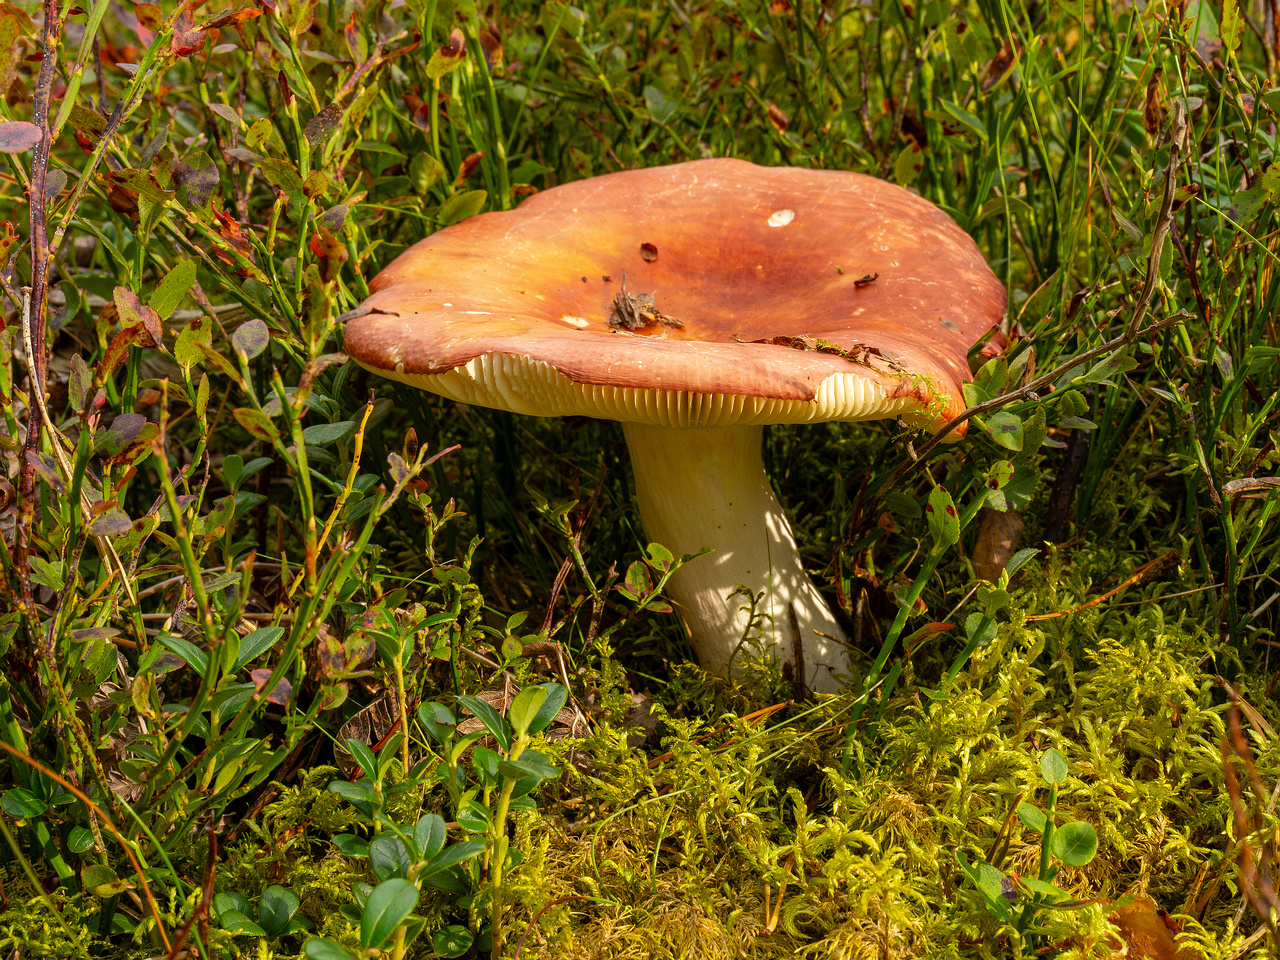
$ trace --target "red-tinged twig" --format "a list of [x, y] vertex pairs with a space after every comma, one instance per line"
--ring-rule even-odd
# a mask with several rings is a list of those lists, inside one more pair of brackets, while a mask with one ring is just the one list
[[193, 926], [198, 924], [197, 936], [200, 942], [207, 946], [209, 930], [210, 906], [212, 901], [217, 857], [217, 840], [215, 831], [211, 825], [206, 825], [206, 834], [208, 847], [201, 891], [201, 899], [187, 922], [174, 938], [166, 960], [177, 960], [181, 956]]
[[49, 116], [53, 85], [57, 75], [58, 52], [62, 23], [58, 0], [45, 0], [42, 34], [42, 60], [33, 97], [33, 123], [41, 130], [41, 138], [33, 150], [29, 180], [29, 203], [31, 276], [30, 293], [24, 296], [22, 323], [29, 373], [26, 435], [23, 447], [18, 502], [19, 511], [15, 562], [21, 585], [22, 601], [31, 649], [19, 651], [26, 667], [33, 668], [38, 649], [36, 622], [37, 614], [32, 585], [29, 559], [34, 526], [35, 458], [38, 454], [44, 427], [42, 404], [47, 365], [47, 348], [45, 340], [50, 255], [47, 226], [47, 176], [52, 143]]

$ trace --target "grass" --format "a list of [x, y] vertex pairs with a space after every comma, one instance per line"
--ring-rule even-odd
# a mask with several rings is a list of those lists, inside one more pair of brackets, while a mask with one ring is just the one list
[[[1277, 25], [1270, 5], [975, 2], [546, 4], [272, 2], [227, 9], [48, 3], [0, 7], [3, 291], [0, 561], [1, 944], [56, 956], [421, 956], [712, 957], [1105, 956], [1114, 910], [1136, 895], [1175, 913], [1196, 956], [1265, 956], [1275, 929], [1273, 788], [1280, 779], [1275, 648], [1277, 411]], [[610, 422], [547, 422], [454, 404], [378, 380], [342, 361], [340, 314], [358, 305], [378, 268], [433, 230], [574, 178], [706, 156], [870, 172], [920, 192], [971, 232], [1011, 295], [1004, 357], [974, 357], [973, 427], [962, 444], [935, 446], [883, 424], [770, 429], [765, 458], [813, 571], [853, 627], [852, 689], [845, 697], [793, 704], [775, 665], [756, 661], [732, 682], [699, 672], [674, 617], [608, 589], [610, 567], [662, 569], [635, 522], [622, 434]], [[974, 577], [986, 507], [1024, 523], [1018, 571], [993, 584]], [[433, 705], [468, 705], [495, 743], [456, 757]], [[549, 684], [566, 686], [573, 717], [530, 719], [532, 698]], [[922, 506], [945, 494], [967, 521], [961, 530], [930, 529]], [[1084, 860], [1052, 837], [1092, 827], [1097, 854]], [[1113, 344], [1073, 374], [1081, 354]]]

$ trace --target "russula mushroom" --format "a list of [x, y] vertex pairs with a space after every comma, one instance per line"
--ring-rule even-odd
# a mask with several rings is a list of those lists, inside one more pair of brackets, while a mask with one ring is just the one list
[[739, 584], [764, 595], [765, 639], [792, 666], [799, 647], [808, 688], [831, 692], [845, 663], [844, 631], [803, 568], [790, 527], [762, 465], [763, 425], [896, 418], [936, 427], [961, 409], [968, 348], [1004, 316], [1006, 295], [972, 240], [935, 206], [898, 186], [850, 172], [762, 167], [727, 158], [617, 173], [567, 184], [534, 195], [512, 211], [480, 215], [436, 233], [406, 251], [372, 281], [372, 295], [347, 319], [345, 351], [372, 372], [460, 401], [538, 416], [584, 415], [623, 423], [645, 534], [679, 555], [714, 549], [677, 572], [668, 590], [704, 667], [726, 671], [747, 627], [744, 598], [731, 595]]

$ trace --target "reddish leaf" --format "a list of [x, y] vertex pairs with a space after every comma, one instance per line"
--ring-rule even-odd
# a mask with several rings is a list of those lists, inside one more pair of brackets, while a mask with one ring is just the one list
[[120, 537], [132, 531], [132, 523], [128, 516], [117, 506], [112, 506], [93, 520], [89, 528], [89, 532], [96, 536]]
[[58, 493], [65, 493], [65, 486], [55, 464], [51, 458], [34, 451], [27, 451], [27, 462], [32, 466], [36, 473]]
[[145, 415], [130, 413], [116, 416], [107, 427], [97, 432], [94, 438], [95, 452], [102, 456], [111, 457], [119, 453], [139, 436], [147, 423]]
[[8, 121], [0, 123], [0, 152], [11, 154], [20, 153], [32, 149], [40, 142], [42, 135], [41, 129], [33, 123], [25, 121]]
[[343, 110], [339, 105], [331, 103], [322, 108], [308, 123], [304, 131], [304, 135], [308, 142], [313, 145], [323, 142], [336, 128], [342, 117]]
[[134, 346], [154, 346], [155, 342], [142, 323], [124, 326], [112, 340], [103, 359], [98, 365], [98, 380], [103, 383], [127, 356], [130, 348]]
[[418, 87], [412, 92], [404, 94], [403, 100], [410, 113], [411, 121], [423, 131], [429, 131], [430, 127], [428, 106], [418, 94]]
[[237, 10], [222, 14], [206, 22], [205, 27], [213, 29], [229, 26], [237, 26], [250, 19], [256, 18], [262, 15], [262, 10], [255, 6], [247, 6]]
[[323, 225], [317, 224], [316, 230], [309, 243], [310, 250], [320, 261], [322, 276], [325, 282], [331, 281], [337, 274], [343, 263], [347, 261], [349, 255], [345, 246], [327, 229]]
[[460, 29], [455, 28], [450, 34], [448, 43], [433, 54], [427, 65], [426, 72], [429, 79], [438, 80], [460, 66], [465, 56], [465, 37]]
[[[219, 223], [219, 232], [223, 239], [236, 251], [250, 260], [252, 250], [250, 240], [244, 233], [235, 218], [228, 212], [215, 210], [215, 215]], [[219, 258], [229, 263], [235, 263], [234, 257], [227, 255], [224, 251], [214, 248]], [[241, 269], [238, 274], [248, 275]]]
[[170, 54], [180, 57], [189, 56], [203, 48], [206, 42], [206, 27], [196, 26], [189, 7], [184, 7], [175, 18], [173, 24], [173, 34], [170, 46]]
[[779, 133], [785, 132], [790, 122], [790, 116], [784, 112], [775, 104], [770, 101], [766, 101], [768, 116], [771, 123]]
[[460, 185], [472, 175], [485, 155], [485, 151], [480, 151], [468, 155], [463, 161], [459, 169], [456, 185]]
[[175, 164], [172, 171], [173, 183], [178, 189], [178, 200], [189, 209], [203, 207], [221, 179], [218, 168], [206, 153], [197, 153], [187, 158], [190, 163], [182, 161]]
[[251, 676], [260, 696], [272, 703], [286, 706], [292, 694], [292, 685], [288, 680], [282, 677], [270, 691], [264, 693], [264, 689], [274, 671], [270, 668], [259, 668], [251, 671]]
[[151, 340], [150, 346], [163, 346], [163, 327], [158, 313], [152, 307], [141, 304], [137, 295], [124, 287], [117, 286], [114, 291], [113, 300], [123, 325], [127, 327], [141, 325]]
[[353, 11], [350, 21], [344, 28], [344, 37], [353, 62], [358, 65], [364, 60], [361, 54], [361, 36], [356, 21], [356, 15]]
[[504, 52], [500, 41], [495, 34], [482, 30], [477, 37], [483, 52], [490, 74], [498, 74], [502, 71], [504, 64]]
[[163, 13], [157, 5], [149, 3], [137, 3], [134, 8], [136, 19], [136, 31], [140, 41], [145, 46], [149, 46], [153, 41], [163, 22]]

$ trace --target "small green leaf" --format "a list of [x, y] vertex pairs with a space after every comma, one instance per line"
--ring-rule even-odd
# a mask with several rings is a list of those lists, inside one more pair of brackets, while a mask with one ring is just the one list
[[159, 642], [193, 668], [202, 678], [207, 668], [208, 659], [206, 653], [184, 637], [165, 633], [158, 635]]
[[1004, 411], [1000, 411], [988, 418], [984, 425], [996, 443], [1012, 451], [1018, 451], [1022, 449], [1023, 443], [1023, 421], [1014, 414]]
[[674, 555], [663, 545], [655, 542], [647, 545], [646, 552], [646, 559], [654, 568], [664, 573], [670, 570], [675, 561]]
[[419, 878], [425, 878], [438, 873], [483, 853], [487, 847], [485, 842], [477, 840], [458, 842], [448, 847], [438, 854], [422, 867], [419, 873]]
[[306, 427], [303, 431], [304, 442], [308, 445], [322, 446], [331, 444], [350, 436], [356, 429], [356, 422], [349, 420], [345, 420], [334, 423], [321, 423]]
[[512, 701], [507, 712], [508, 721], [517, 737], [524, 736], [532, 723], [546, 698], [547, 692], [545, 688], [540, 686], [526, 686]]
[[1087, 865], [1095, 857], [1098, 847], [1098, 838], [1093, 826], [1085, 822], [1073, 821], [1058, 828], [1053, 835], [1050, 846], [1053, 854], [1067, 866], [1080, 867]]
[[75, 853], [83, 853], [92, 848], [94, 844], [94, 840], [92, 832], [88, 828], [81, 826], [76, 826], [70, 831], [68, 837], [68, 846], [71, 851]]
[[241, 639], [239, 652], [235, 662], [234, 669], [239, 670], [274, 645], [284, 633], [284, 628], [279, 626], [271, 626], [252, 631]]
[[369, 858], [371, 867], [380, 880], [406, 876], [412, 864], [408, 849], [402, 840], [387, 832], [374, 838], [369, 844]]
[[355, 738], [346, 738], [345, 746], [370, 780], [377, 780], [377, 761], [368, 745]]
[[947, 113], [985, 144], [988, 139], [987, 131], [978, 118], [968, 110], [955, 103], [945, 100], [940, 100], [941, 105]]
[[1052, 883], [1036, 878], [1024, 878], [1021, 882], [1031, 892], [1052, 901], [1061, 900], [1067, 896], [1066, 892]]
[[394, 878], [382, 882], [370, 893], [362, 912], [360, 926], [360, 941], [362, 949], [380, 948], [391, 936], [395, 930], [411, 913], [417, 904], [419, 892], [415, 886], [402, 878]]
[[665, 124], [675, 117], [679, 110], [679, 104], [668, 98], [660, 89], [651, 85], [646, 85], [643, 90], [643, 94], [647, 111], [654, 121], [660, 124]]
[[468, 951], [474, 941], [474, 936], [467, 927], [454, 924], [445, 927], [437, 931], [432, 938], [432, 949], [440, 956], [450, 958], [460, 957]]
[[376, 796], [369, 781], [364, 779], [353, 783], [342, 780], [335, 780], [329, 783], [328, 790], [352, 802], [361, 802], [370, 803], [375, 800]]
[[18, 787], [7, 790], [0, 800], [0, 806], [6, 814], [16, 819], [26, 819], [39, 816], [47, 809], [47, 804], [26, 788]]
[[268, 345], [270, 340], [269, 330], [264, 322], [257, 318], [251, 318], [239, 326], [232, 335], [232, 343], [235, 350], [246, 361], [253, 359], [262, 353]]
[[434, 156], [426, 152], [420, 152], [414, 156], [410, 164], [410, 179], [415, 191], [421, 196], [425, 197], [428, 193], [431, 186], [439, 180], [444, 174], [444, 167]]
[[344, 948], [333, 941], [326, 938], [313, 938], [306, 943], [303, 954], [310, 960], [354, 960], [353, 956]]
[[931, 492], [925, 510], [930, 531], [937, 548], [946, 548], [958, 542], [960, 532], [958, 512], [948, 491], [939, 484]]
[[269, 937], [277, 937], [284, 933], [300, 905], [299, 899], [294, 892], [280, 885], [271, 885], [264, 890], [258, 909], [259, 924]]
[[494, 786], [497, 781], [500, 758], [498, 754], [492, 750], [477, 746], [472, 752], [472, 762], [481, 779], [481, 788], [488, 789]]
[[1038, 554], [1039, 550], [1035, 548], [1025, 548], [1015, 553], [1006, 566], [1005, 573], [1011, 579], [1013, 574]]
[[414, 830], [414, 841], [421, 859], [429, 860], [436, 856], [443, 847], [446, 837], [446, 826], [444, 820], [437, 814], [425, 814], [418, 820]]
[[451, 739], [454, 734], [457, 722], [452, 712], [446, 706], [433, 702], [420, 704], [417, 713], [419, 722], [427, 732], [437, 743], [444, 745]]
[[970, 641], [976, 643], [979, 648], [988, 645], [995, 640], [997, 633], [997, 624], [993, 618], [980, 613], [974, 613], [967, 616], [965, 626], [966, 635]]
[[244, 914], [249, 913], [250, 905], [246, 897], [236, 891], [216, 893], [213, 899], [213, 912], [215, 916], [220, 918], [223, 913], [230, 911], [237, 911]]
[[457, 194], [451, 197], [442, 204], [438, 212], [437, 217], [443, 226], [453, 225], [469, 218], [479, 213], [487, 202], [487, 192], [483, 190], [473, 190]]
[[344, 833], [332, 837], [331, 842], [343, 855], [355, 857], [369, 857], [369, 846], [368, 842], [352, 834]]
[[93, 895], [104, 899], [118, 895], [132, 888], [132, 884], [117, 877], [116, 873], [109, 867], [98, 863], [84, 868], [81, 872], [81, 881], [83, 888]]
[[464, 799], [458, 809], [456, 815], [458, 824], [465, 830], [471, 833], [487, 833], [491, 824], [491, 816], [488, 808], [472, 799]]
[[149, 306], [154, 309], [161, 319], [168, 320], [178, 305], [191, 289], [196, 279], [196, 266], [193, 260], [180, 260], [164, 277], [157, 286], [149, 299]]
[[1044, 812], [1032, 804], [1023, 802], [1019, 804], [1016, 810], [1017, 815], [1027, 829], [1039, 834], [1043, 834], [1047, 822], [1047, 818]]
[[1047, 783], [1057, 786], [1065, 782], [1068, 774], [1068, 764], [1064, 757], [1056, 749], [1050, 748], [1043, 756], [1040, 762], [1041, 773]]
[[560, 776], [560, 769], [548, 763], [545, 757], [535, 751], [525, 750], [518, 760], [513, 761], [505, 760], [499, 764], [499, 772], [504, 776], [517, 780], [529, 776], [547, 779]]
[[462, 695], [457, 698], [458, 703], [471, 712], [497, 740], [504, 753], [510, 749], [511, 743], [511, 731], [506, 721], [497, 710], [480, 698], [469, 695]]
[[1004, 487], [1012, 478], [1015, 472], [1015, 467], [1006, 460], [1001, 460], [992, 465], [986, 475], [986, 482], [989, 489], [999, 489]]
[[231, 910], [221, 914], [219, 920], [224, 929], [236, 934], [246, 935], [267, 936], [266, 931], [259, 925], [255, 923], [246, 915], [239, 911]]
[[532, 736], [540, 733], [547, 728], [564, 707], [568, 697], [568, 690], [563, 686], [556, 683], [547, 683], [542, 686], [547, 691], [546, 696], [534, 718], [528, 728], [528, 734]]
[[1138, 363], [1127, 355], [1127, 348], [1122, 348], [1095, 364], [1085, 373], [1076, 377], [1072, 382], [1095, 383], [1109, 382], [1112, 377], [1118, 376], [1136, 367]]

